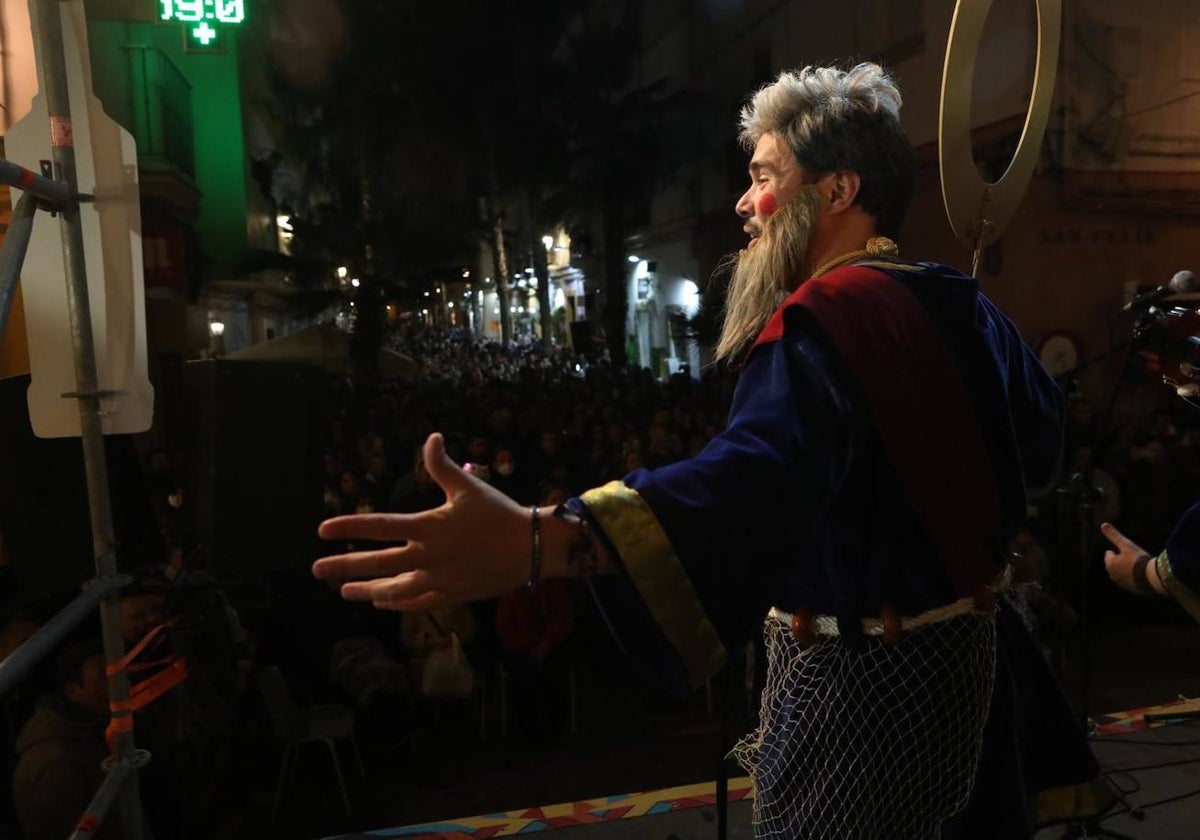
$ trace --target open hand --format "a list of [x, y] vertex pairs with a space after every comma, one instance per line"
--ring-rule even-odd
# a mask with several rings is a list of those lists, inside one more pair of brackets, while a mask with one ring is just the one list
[[530, 512], [482, 480], [463, 471], [446, 455], [442, 435], [433, 433], [424, 444], [424, 462], [430, 474], [445, 493], [447, 501], [440, 507], [414, 514], [374, 513], [335, 517], [320, 523], [318, 534], [328, 540], [408, 541], [405, 546], [377, 548], [324, 557], [315, 562], [312, 573], [321, 580], [341, 581], [341, 596], [350, 601], [368, 601], [380, 609], [426, 611], [452, 604], [498, 596], [521, 586], [528, 578], [530, 558]]

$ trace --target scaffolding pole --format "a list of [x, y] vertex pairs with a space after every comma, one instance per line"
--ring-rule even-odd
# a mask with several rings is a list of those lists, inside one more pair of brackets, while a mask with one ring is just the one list
[[129, 580], [127, 576], [115, 576], [107, 579], [90, 581], [78, 595], [0, 663], [0, 699], [5, 696], [74, 629], [93, 611], [102, 600]]
[[[61, 14], [62, 0], [37, 0], [38, 18], [39, 76], [49, 115], [53, 180], [63, 183], [70, 198], [59, 214], [77, 390], [62, 396], [78, 400], [96, 575], [101, 584], [117, 576], [108, 474], [101, 418], [101, 393], [99, 389], [79, 205], [79, 197]], [[114, 745], [115, 763], [131, 769], [118, 791], [124, 840], [143, 840], [144, 829], [137, 772], [132, 771], [140, 763], [134, 741], [131, 712], [122, 712], [128, 717], [117, 730]], [[125, 656], [116, 589], [109, 589], [100, 606], [104, 653], [110, 669]], [[129, 680], [124, 670], [117, 670], [108, 677], [109, 702], [113, 707], [126, 707], [129, 696]]]
[[109, 766], [104, 780], [78, 821], [75, 829], [68, 840], [94, 840], [103, 824], [105, 818], [121, 791], [125, 789], [126, 782], [130, 782], [135, 778], [133, 766], [115, 761]]

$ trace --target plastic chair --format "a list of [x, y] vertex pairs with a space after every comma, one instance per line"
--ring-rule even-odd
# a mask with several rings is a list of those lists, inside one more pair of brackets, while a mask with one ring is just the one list
[[342, 704], [328, 704], [302, 708], [297, 706], [285, 678], [277, 667], [269, 666], [259, 671], [256, 677], [257, 686], [266, 706], [276, 737], [285, 745], [272, 813], [272, 822], [276, 818], [287, 781], [294, 769], [299, 748], [307, 743], [322, 742], [329, 750], [347, 816], [351, 815], [352, 811], [335, 744], [343, 740], [350, 740], [361, 778], [365, 778], [365, 772], [354, 733], [354, 711]]

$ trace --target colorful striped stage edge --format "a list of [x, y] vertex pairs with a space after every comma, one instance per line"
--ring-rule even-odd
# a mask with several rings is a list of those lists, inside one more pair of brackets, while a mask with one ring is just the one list
[[[1104, 715], [1098, 715], [1091, 718], [1095, 733], [1106, 736], [1138, 731], [1165, 725], [1173, 722], [1169, 716], [1173, 714], [1200, 713], [1200, 699], [1181, 698], [1174, 702]], [[1146, 714], [1160, 716], [1149, 722], [1145, 720]]]
[[[645, 792], [624, 794], [507, 812], [487, 814], [416, 825], [372, 830], [326, 838], [324, 840], [374, 840], [378, 838], [406, 838], [410, 840], [483, 840], [665, 813], [715, 805], [716, 799], [714, 781]], [[1181, 699], [1174, 702], [1091, 717], [1095, 734], [1108, 736], [1138, 731], [1171, 723], [1170, 714], [1200, 712], [1200, 699]], [[753, 799], [753, 787], [748, 777], [729, 779], [728, 800], [730, 803]], [[1169, 716], [1146, 723], [1145, 714]]]
[[[716, 802], [715, 782], [706, 782], [652, 791], [610, 796], [502, 813], [496, 813], [419, 825], [374, 830], [325, 839], [338, 840], [403, 837], [412, 840], [483, 840], [487, 839], [659, 814], [693, 808], [714, 806]], [[728, 780], [728, 801], [732, 803], [753, 798], [753, 789], [749, 778], [741, 777]]]

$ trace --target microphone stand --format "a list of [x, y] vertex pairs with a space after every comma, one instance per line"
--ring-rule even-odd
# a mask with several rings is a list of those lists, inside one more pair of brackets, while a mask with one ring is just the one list
[[[1097, 506], [1104, 502], [1104, 491], [1095, 484], [1095, 466], [1100, 456], [1100, 451], [1111, 424], [1116, 402], [1130, 362], [1144, 333], [1144, 315], [1135, 323], [1132, 338], [1111, 346], [1107, 352], [1096, 356], [1069, 372], [1071, 378], [1082, 368], [1108, 357], [1117, 350], [1125, 349], [1117, 380], [1092, 435], [1092, 460], [1083, 471], [1073, 473], [1065, 484], [1058, 489], [1058, 530], [1061, 568], [1056, 578], [1071, 564], [1078, 572], [1078, 623], [1080, 666], [1077, 709], [1082, 727], [1090, 738], [1089, 704], [1092, 672], [1092, 648], [1089, 591], [1096, 565], [1098, 523], [1096, 519]], [[1132, 836], [1101, 826], [1099, 817], [1069, 821], [1067, 830], [1060, 840], [1079, 838], [1114, 838], [1118, 840], [1138, 840]], [[1059, 592], [1060, 631], [1063, 635], [1059, 651], [1060, 677], [1065, 661], [1066, 638], [1061, 623], [1062, 612], [1066, 608]], [[1110, 784], [1118, 800], [1134, 816], [1140, 818], [1140, 812], [1127, 801], [1124, 792]], [[1078, 526], [1077, 539], [1073, 541], [1076, 554], [1072, 558], [1070, 525]]]
[[[1088, 603], [1095, 563], [1097, 522], [1096, 509], [1104, 500], [1103, 490], [1095, 485], [1093, 467], [1089, 466], [1086, 471], [1074, 473], [1065, 486], [1058, 489], [1060, 546], [1063, 550], [1059, 561], [1065, 566], [1071, 554], [1066, 545], [1071, 542], [1068, 526], [1071, 522], [1069, 510], [1074, 509], [1074, 522], [1078, 527], [1078, 539], [1074, 541], [1077, 553], [1075, 568], [1079, 571], [1078, 592], [1078, 621], [1080, 668], [1078, 691], [1078, 711], [1082, 728], [1090, 737], [1092, 733], [1089, 716], [1089, 696], [1091, 685], [1092, 655], [1091, 622]], [[1139, 840], [1132, 836], [1101, 825], [1101, 816], [1068, 821], [1066, 831], [1059, 840], [1073, 840], [1085, 838], [1113, 838], [1117, 840]], [[1129, 803], [1122, 789], [1110, 784], [1117, 801], [1131, 814], [1140, 819], [1140, 811]], [[1060, 649], [1060, 668], [1065, 657], [1066, 639], [1060, 622], [1060, 630], [1064, 635]], [[1060, 617], [1064, 607], [1060, 592]]]

